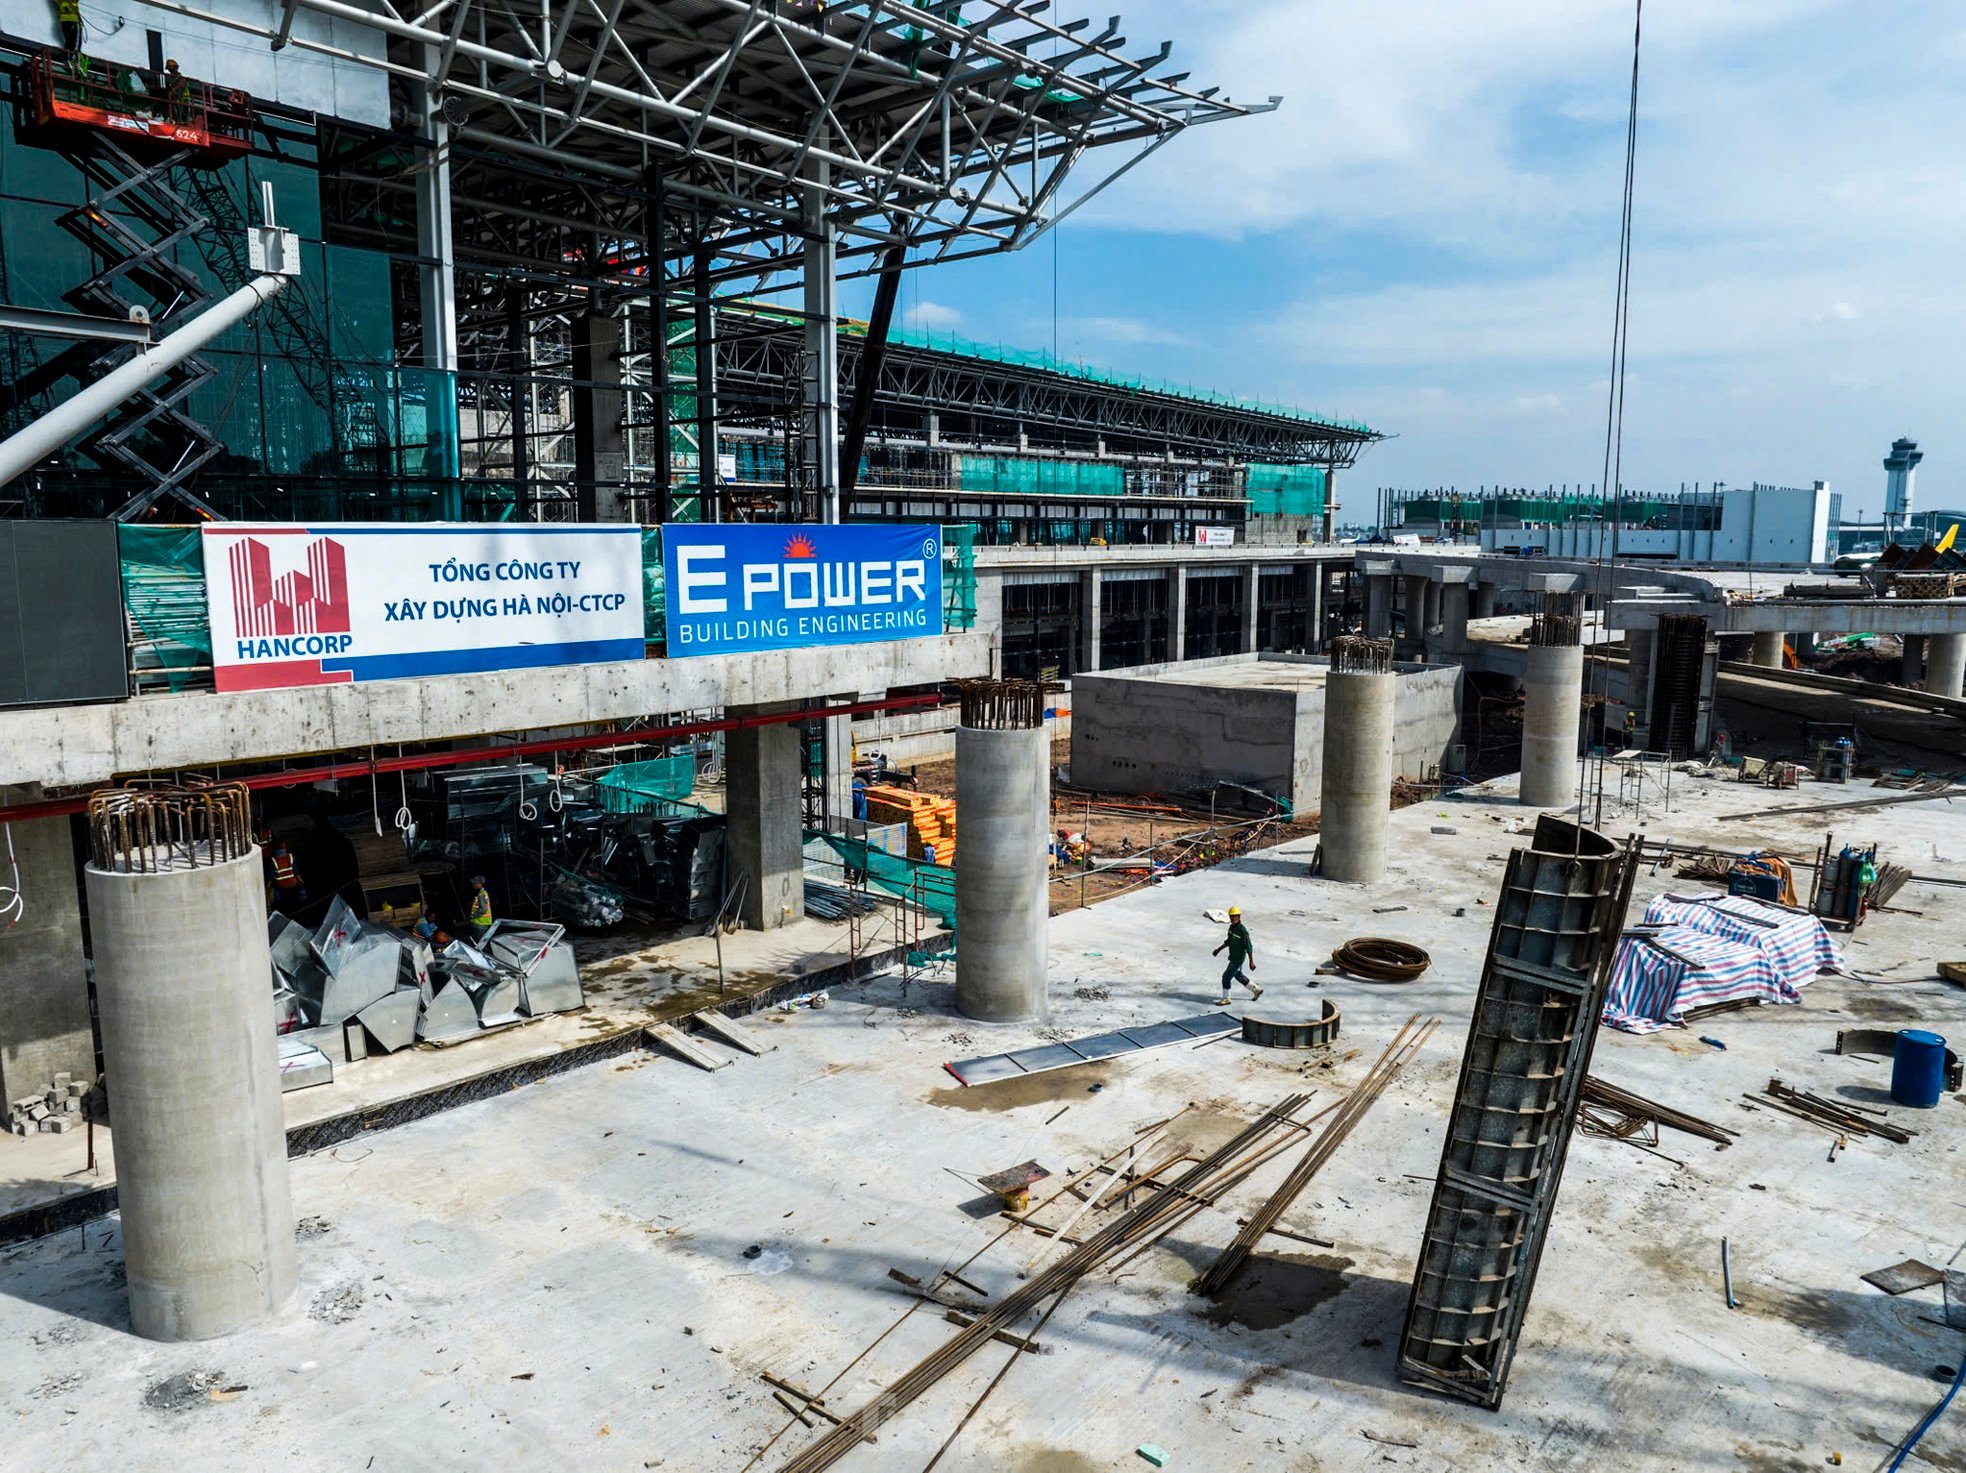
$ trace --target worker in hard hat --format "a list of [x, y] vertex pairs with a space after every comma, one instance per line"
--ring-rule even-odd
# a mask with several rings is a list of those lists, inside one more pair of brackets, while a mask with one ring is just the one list
[[162, 89], [167, 117], [173, 121], [188, 121], [191, 113], [191, 83], [180, 73], [178, 61], [169, 58], [166, 63], [162, 81]]
[[481, 941], [493, 923], [494, 918], [491, 901], [486, 886], [486, 876], [476, 874], [471, 881], [473, 887], [469, 907], [468, 919], [474, 941]]
[[1229, 959], [1221, 976], [1221, 995], [1216, 1005], [1226, 1007], [1231, 1002], [1231, 981], [1239, 982], [1250, 990], [1253, 1000], [1261, 997], [1263, 989], [1252, 982], [1243, 970], [1245, 963], [1251, 972], [1256, 969], [1253, 942], [1243, 921], [1240, 906], [1231, 906], [1228, 912], [1228, 929], [1225, 939], [1210, 955], [1218, 955], [1227, 950]]
[[292, 915], [306, 902], [306, 892], [294, 859], [284, 840], [274, 839], [270, 857], [275, 906], [281, 913]]

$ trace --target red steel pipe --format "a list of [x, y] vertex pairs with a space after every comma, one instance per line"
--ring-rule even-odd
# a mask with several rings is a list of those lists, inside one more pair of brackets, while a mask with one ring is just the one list
[[[942, 697], [930, 694], [872, 700], [837, 706], [807, 708], [765, 715], [685, 723], [663, 728], [535, 740], [474, 748], [319, 765], [231, 779], [252, 790], [286, 787], [344, 777], [357, 777], [467, 765], [484, 760], [665, 740], [749, 728], [884, 711], [916, 709], [941, 704]], [[0, 823], [70, 815], [85, 811], [89, 798], [85, 795], [0, 808]]]

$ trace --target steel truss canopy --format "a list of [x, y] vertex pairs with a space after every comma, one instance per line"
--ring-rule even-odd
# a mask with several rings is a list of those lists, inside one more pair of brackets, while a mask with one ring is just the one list
[[[264, 23], [213, 14], [181, 0], [149, 0], [152, 5], [390, 72], [462, 139], [590, 174], [662, 184], [709, 214], [809, 222], [815, 202], [839, 232], [842, 257], [904, 245], [915, 264], [1019, 246], [1190, 125], [1272, 109], [1278, 99], [1244, 105], [1163, 71], [1171, 46], [1130, 54], [1117, 21], [1049, 20], [1049, 0], [1002, 0], [924, 7], [890, 0], [833, 6], [784, 0], [441, 0], [280, 0]], [[335, 48], [292, 35], [293, 16], [302, 9], [364, 25], [376, 35], [371, 47]], [[1097, 176], [1065, 193], [1066, 174], [1093, 148], [1102, 149]]]

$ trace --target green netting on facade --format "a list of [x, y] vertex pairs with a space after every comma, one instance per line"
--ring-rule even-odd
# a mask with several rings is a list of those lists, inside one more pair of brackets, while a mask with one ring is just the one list
[[685, 753], [672, 756], [622, 764], [611, 769], [595, 781], [595, 792], [604, 809], [610, 812], [673, 815], [686, 811], [699, 813], [704, 810], [684, 801], [693, 790], [696, 776], [696, 762], [693, 754]]
[[956, 484], [963, 491], [1024, 495], [1118, 496], [1125, 494], [1124, 469], [1121, 465], [1056, 459], [964, 454], [956, 457]]
[[1250, 463], [1245, 470], [1245, 487], [1252, 515], [1321, 516], [1325, 505], [1328, 473], [1323, 467], [1258, 463]]
[[171, 691], [181, 691], [211, 666], [211, 642], [201, 537], [196, 527], [121, 525], [118, 530], [122, 591], [127, 620], [131, 631], [131, 659], [140, 686], [148, 679], [161, 680]]
[[[1370, 435], [1375, 433], [1366, 424], [1309, 412], [1296, 407], [1228, 394], [1214, 390], [1123, 373], [1080, 361], [1064, 361], [1043, 350], [1024, 350], [982, 343], [953, 334], [910, 329], [897, 325], [890, 328], [890, 339], [897, 343], [979, 359], [1046, 371], [1116, 387], [1179, 397], [1276, 416], [1323, 428], [1334, 428]], [[864, 335], [866, 323], [842, 322], [844, 332]]]
[[804, 833], [808, 844], [818, 840], [832, 850], [846, 867], [866, 873], [869, 884], [893, 896], [920, 904], [952, 930], [955, 925], [954, 869], [874, 849], [865, 841], [809, 829]]
[[644, 601], [644, 639], [651, 642], [663, 642], [665, 628], [665, 591], [663, 557], [660, 527], [644, 527], [641, 540]]
[[976, 620], [976, 587], [975, 550], [979, 529], [977, 524], [946, 525], [942, 528], [944, 568], [944, 629], [951, 631], [965, 631], [973, 628]]

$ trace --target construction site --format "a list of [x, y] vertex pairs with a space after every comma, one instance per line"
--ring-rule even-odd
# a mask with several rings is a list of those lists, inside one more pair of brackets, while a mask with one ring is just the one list
[[1291, 105], [1038, 0], [932, 8], [658, 0], [400, 8], [364, 0], [0, 0], [0, 1400], [12, 1418], [2, 1464], [323, 1468], [924, 1469], [1966, 1468], [1966, 1206], [1960, 1184], [1965, 1029], [1966, 567], [1953, 514], [1916, 508], [1917, 441], [1891, 444], [1877, 522], [1845, 517], [1826, 485], [1350, 493], [1393, 427], [971, 339], [899, 314], [903, 283], [1032, 246], [1148, 156]]

